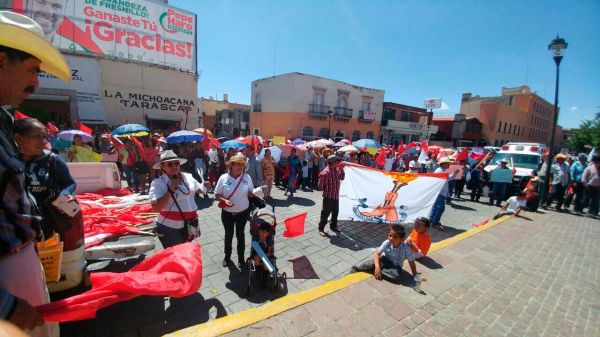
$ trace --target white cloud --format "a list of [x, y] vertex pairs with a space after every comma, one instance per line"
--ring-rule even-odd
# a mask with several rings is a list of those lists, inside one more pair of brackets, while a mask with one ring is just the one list
[[577, 106], [573, 106], [569, 109], [572, 111], [574, 111], [578, 110], [578, 107]]
[[435, 109], [438, 111], [446, 111], [450, 109], [450, 108], [446, 103], [442, 101], [441, 106], [441, 108], [439, 109]]

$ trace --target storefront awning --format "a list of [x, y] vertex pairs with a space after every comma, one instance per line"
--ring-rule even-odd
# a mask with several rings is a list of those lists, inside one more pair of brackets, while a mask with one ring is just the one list
[[155, 115], [154, 115], [149, 114], [145, 117], [149, 120], [167, 121], [171, 121], [180, 122], [182, 119], [182, 117], [175, 116]]

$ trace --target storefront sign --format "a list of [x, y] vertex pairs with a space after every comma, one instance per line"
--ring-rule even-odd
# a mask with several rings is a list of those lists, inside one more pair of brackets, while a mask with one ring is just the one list
[[125, 110], [130, 109], [143, 109], [146, 114], [152, 113], [177, 112], [185, 112], [196, 111], [194, 99], [188, 98], [158, 95], [151, 94], [118, 89], [104, 89], [104, 99], [108, 101], [109, 100], [118, 101], [121, 108]]
[[423, 128], [423, 124], [418, 123], [408, 122], [408, 128], [411, 129], [418, 130], [422, 130]]
[[106, 123], [105, 108], [101, 95], [101, 68], [99, 62], [93, 58], [73, 56], [66, 55], [66, 59], [72, 71], [72, 83], [67, 83], [47, 73], [39, 73], [40, 88], [64, 89], [76, 91], [77, 104], [79, 115], [79, 120], [86, 122]]
[[121, 59], [132, 60], [173, 67], [192, 72], [196, 72], [196, 15], [164, 4], [139, 0], [44, 0], [13, 0], [13, 10], [31, 17], [42, 26], [46, 39], [62, 50], [104, 55]]
[[285, 144], [286, 142], [286, 138], [282, 136], [274, 136], [272, 142], [274, 146], [276, 145]]

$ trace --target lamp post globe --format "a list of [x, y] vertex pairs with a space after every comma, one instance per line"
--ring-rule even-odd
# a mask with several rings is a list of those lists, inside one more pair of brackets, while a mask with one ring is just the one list
[[554, 110], [554, 117], [552, 125], [551, 134], [548, 151], [548, 157], [546, 161], [545, 174], [545, 180], [542, 191], [540, 200], [549, 206], [548, 199], [549, 191], [550, 183], [549, 185], [552, 162], [555, 156], [554, 145], [554, 141], [558, 118], [558, 103], [559, 81], [559, 67], [564, 55], [564, 52], [568, 45], [564, 38], [560, 38], [557, 33], [556, 38], [552, 40], [548, 46], [548, 50], [552, 52], [554, 62], [556, 66], [555, 87]]

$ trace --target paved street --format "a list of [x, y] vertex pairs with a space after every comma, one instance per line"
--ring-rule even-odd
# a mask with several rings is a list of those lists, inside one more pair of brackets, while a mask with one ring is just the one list
[[[198, 294], [184, 299], [166, 299], [155, 297], [142, 297], [128, 302], [115, 305], [99, 312], [97, 319], [71, 323], [62, 325], [62, 336], [81, 336], [83, 331], [88, 336], [155, 336], [261, 305], [266, 301], [287, 294], [283, 293], [258, 292], [250, 298], [242, 298], [247, 278], [235, 267], [224, 268], [220, 265], [223, 258], [223, 229], [220, 218], [220, 211], [210, 199], [199, 199], [202, 235], [200, 241], [203, 246], [203, 284]], [[318, 235], [317, 226], [321, 205], [321, 192], [299, 191], [293, 199], [287, 200], [281, 189], [274, 192], [277, 217], [280, 223], [276, 238], [276, 254], [280, 271], [287, 274], [287, 292], [292, 293], [310, 288], [328, 281], [342, 277], [356, 263], [372, 256], [373, 250], [386, 238], [387, 228], [381, 225], [357, 223], [340, 223], [343, 235], [324, 238]], [[441, 222], [448, 227], [445, 232], [431, 231], [434, 243], [472, 228], [474, 223], [478, 223], [494, 214], [497, 208], [486, 204], [458, 200], [447, 206]], [[290, 239], [282, 238], [284, 218], [307, 210], [306, 233], [302, 236]], [[139, 259], [130, 259], [113, 265], [113, 270], [124, 270], [130, 268]], [[233, 260], [237, 261], [234, 241], [234, 253]], [[249, 252], [249, 234], [246, 245]]]
[[269, 336], [408, 336], [412, 337], [441, 336], [600, 336], [600, 252], [597, 247], [600, 234], [600, 221], [581, 217], [550, 212], [546, 214], [526, 214], [527, 218], [512, 218], [490, 229], [432, 254], [427, 263], [417, 265], [430, 280], [422, 284], [424, 294], [419, 294], [407, 285], [412, 277], [406, 272], [404, 285], [395, 285], [370, 279], [253, 325], [225, 335], [230, 337]]

